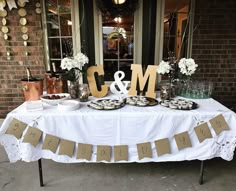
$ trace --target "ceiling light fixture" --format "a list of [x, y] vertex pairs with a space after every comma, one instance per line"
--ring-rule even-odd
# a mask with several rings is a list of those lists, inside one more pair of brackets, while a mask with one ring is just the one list
[[114, 3], [119, 5], [125, 3], [126, 0], [113, 0]]

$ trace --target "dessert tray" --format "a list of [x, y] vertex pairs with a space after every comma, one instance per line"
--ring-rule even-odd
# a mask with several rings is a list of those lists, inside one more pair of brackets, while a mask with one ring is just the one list
[[125, 104], [126, 103], [122, 100], [110, 99], [103, 99], [99, 100], [91, 101], [91, 102], [87, 104], [87, 106], [93, 109], [100, 110], [111, 110], [118, 109], [124, 106]]
[[127, 97], [125, 100], [126, 104], [130, 105], [143, 107], [148, 106], [154, 106], [158, 104], [158, 101], [155, 99], [143, 96], [133, 96], [131, 97]]
[[171, 99], [169, 100], [164, 100], [160, 102], [160, 105], [168, 108], [180, 110], [192, 110], [198, 108], [198, 104], [190, 100], [182, 99]]

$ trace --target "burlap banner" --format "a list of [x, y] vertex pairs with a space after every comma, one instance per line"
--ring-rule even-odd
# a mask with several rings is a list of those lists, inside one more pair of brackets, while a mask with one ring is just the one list
[[[72, 158], [76, 153], [76, 159], [91, 160], [94, 145], [81, 143], [78, 143], [78, 148], [76, 152], [75, 148], [76, 142], [68, 140], [63, 139], [52, 135], [46, 134], [42, 136], [44, 133], [37, 128], [31, 127], [24, 123], [14, 118], [13, 118], [8, 127], [6, 134], [12, 135], [19, 139], [23, 137], [22, 142], [24, 143], [28, 143], [35, 147], [39, 144], [42, 137], [46, 137], [42, 141], [42, 150], [48, 150], [59, 155], [65, 155]], [[96, 145], [96, 161], [105, 161], [110, 162], [113, 155], [114, 155], [114, 161], [129, 161], [129, 151], [128, 145], [117, 145], [113, 146], [109, 145]], [[174, 140], [179, 151], [192, 147], [191, 139], [188, 130], [184, 132], [178, 133], [173, 135]], [[230, 130], [230, 129], [222, 114], [221, 114], [209, 120], [209, 122], [214, 131], [217, 137], [222, 131]], [[171, 154], [171, 146], [169, 140], [172, 137], [168, 137], [159, 140], [155, 140], [154, 143], [156, 150], [157, 156], [161, 156], [167, 154]], [[205, 140], [213, 137], [207, 122], [206, 122], [194, 127], [194, 131], [200, 143], [204, 142]], [[139, 160], [146, 158], [153, 158], [152, 147], [152, 142], [136, 143], [138, 156]]]

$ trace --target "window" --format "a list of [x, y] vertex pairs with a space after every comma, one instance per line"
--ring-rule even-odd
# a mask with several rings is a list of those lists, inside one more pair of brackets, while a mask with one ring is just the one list
[[168, 52], [174, 52], [177, 59], [178, 58], [183, 57], [187, 55], [188, 31], [189, 33], [188, 27], [189, 29], [189, 8], [190, 0], [180, 0], [176, 1], [170, 0], [165, 0], [164, 22], [164, 33], [163, 54], [163, 58], [165, 61], [168, 57]]
[[47, 0], [49, 1], [45, 1], [45, 15], [47, 27], [47, 34], [48, 54], [49, 52], [48, 59], [49, 65], [50, 65], [55, 62], [56, 69], [60, 71], [60, 65], [61, 59], [67, 56], [72, 56], [73, 54], [73, 49], [72, 28], [71, 11], [71, 7], [70, 0]]
[[[147, 1], [139, 0], [136, 8], [134, 14], [122, 16], [116, 15], [104, 16], [98, 8], [97, 4], [98, 0], [93, 0], [94, 6], [94, 31], [95, 47], [90, 47], [95, 49], [95, 64], [104, 64], [105, 81], [114, 81], [113, 75], [117, 70], [121, 70], [125, 72], [126, 76], [125, 80], [130, 80], [131, 73], [130, 66], [133, 63], [138, 64], [142, 64], [142, 45], [143, 47], [142, 36], [143, 15], [143, 5]], [[45, 9], [44, 19], [47, 25], [46, 31], [46, 39], [45, 41], [48, 48], [45, 52], [47, 55], [47, 61], [49, 66], [53, 61], [56, 65], [57, 69], [60, 69], [60, 62], [63, 57], [73, 55], [73, 46], [75, 51], [78, 51], [83, 40], [80, 36], [79, 10], [79, 6], [84, 7], [84, 4], [79, 5], [78, 2], [84, 3], [85, 0], [78, 1], [76, 0], [50, 0], [48, 1], [43, 1]], [[191, 40], [191, 26], [191, 16], [194, 14], [189, 14], [190, 4], [195, 0], [180, 0], [176, 1], [170, 0], [158, 0], [156, 7], [156, 21], [155, 64], [159, 64], [160, 60], [167, 59], [169, 51], [174, 51], [176, 58], [188, 55], [191, 49], [189, 45]], [[112, 0], [105, 1], [112, 3]], [[85, 7], [84, 12], [88, 11]]]

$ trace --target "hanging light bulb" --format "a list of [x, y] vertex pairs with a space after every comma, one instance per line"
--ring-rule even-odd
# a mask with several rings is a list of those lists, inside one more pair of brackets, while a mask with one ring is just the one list
[[114, 21], [117, 23], [121, 23], [122, 21], [121, 17], [115, 17]]
[[126, 0], [113, 0], [114, 3], [119, 5], [125, 3]]

